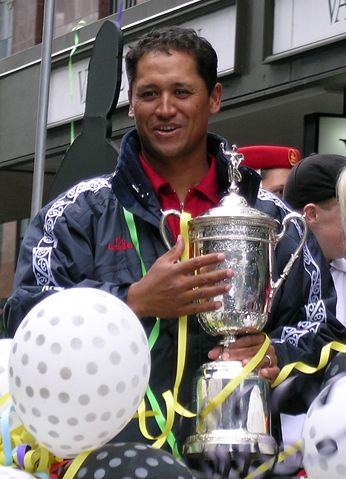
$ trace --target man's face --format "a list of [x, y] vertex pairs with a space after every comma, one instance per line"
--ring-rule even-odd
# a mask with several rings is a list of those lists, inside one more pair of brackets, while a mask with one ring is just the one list
[[138, 132], [140, 136], [143, 153], [147, 161], [153, 165], [179, 161], [183, 164], [194, 156], [206, 154], [206, 135], [209, 116], [219, 111], [220, 107], [222, 86], [218, 83], [209, 97], [204, 80], [198, 74], [194, 58], [186, 52], [172, 50], [170, 54], [156, 51], [145, 54], [138, 62], [136, 76], [129, 94], [130, 107], [129, 116], [134, 118]]
[[284, 186], [286, 182], [288, 176], [291, 170], [287, 168], [274, 168], [272, 169], [268, 169], [263, 171], [263, 178], [261, 186], [265, 189], [273, 193], [282, 198]]
[[308, 225], [315, 235], [324, 255], [328, 262], [337, 258], [346, 257], [346, 241], [341, 222], [340, 208], [336, 200], [329, 201], [327, 205], [315, 205], [315, 220]]

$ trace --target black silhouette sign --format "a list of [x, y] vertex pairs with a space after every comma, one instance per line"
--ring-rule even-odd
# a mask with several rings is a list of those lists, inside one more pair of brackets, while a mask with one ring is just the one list
[[112, 171], [116, 165], [117, 152], [111, 142], [111, 118], [117, 104], [120, 92], [122, 71], [123, 41], [122, 31], [116, 21], [107, 20], [102, 25], [95, 39], [92, 55], [89, 64], [85, 111], [83, 119], [81, 132], [66, 152], [49, 191], [49, 200], [53, 199], [61, 193], [81, 180], [89, 178]]

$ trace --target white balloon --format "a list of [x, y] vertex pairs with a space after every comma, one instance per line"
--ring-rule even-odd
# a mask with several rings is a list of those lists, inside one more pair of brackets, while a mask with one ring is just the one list
[[123, 429], [133, 416], [143, 398], [148, 384], [150, 369], [150, 354], [147, 338], [141, 323], [129, 307], [111, 294], [93, 288], [73, 288], [53, 294], [34, 307], [25, 318], [15, 334], [10, 354], [9, 371], [10, 390], [18, 414], [27, 430], [43, 445], [56, 456], [70, 458], [86, 450], [93, 449], [105, 444]]
[[18, 469], [12, 467], [0, 466], [0, 478], [15, 479], [32, 479], [36, 477], [36, 476], [30, 474], [22, 470]]
[[[13, 340], [5, 338], [6, 339], [0, 339], [0, 423], [1, 429], [7, 430], [6, 427], [10, 431], [16, 428], [22, 424], [17, 415], [13, 407], [12, 399], [9, 394], [9, 377], [8, 373], [9, 367], [9, 362], [10, 352]], [[9, 418], [5, 421], [5, 416]]]
[[8, 366], [9, 362], [10, 351], [12, 343], [12, 339], [0, 339], [0, 397], [4, 395], [9, 392]]
[[303, 464], [309, 479], [342, 479], [346, 477], [346, 421], [345, 408], [346, 386], [346, 376], [341, 376], [339, 379], [331, 380], [315, 399], [309, 408], [303, 428]]

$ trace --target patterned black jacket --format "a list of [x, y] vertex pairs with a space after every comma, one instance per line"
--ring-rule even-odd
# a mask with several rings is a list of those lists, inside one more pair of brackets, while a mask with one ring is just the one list
[[[81, 182], [44, 207], [28, 227], [19, 256], [13, 292], [6, 305], [4, 315], [8, 335], [12, 336], [28, 311], [45, 297], [63, 288], [80, 287], [99, 288], [126, 300], [127, 288], [141, 277], [140, 261], [131, 241], [127, 224], [124, 218], [123, 207], [134, 214], [142, 257], [147, 270], [166, 249], [158, 229], [161, 215], [160, 205], [138, 161], [139, 141], [136, 131], [132, 130], [124, 136], [115, 173]], [[325, 344], [335, 339], [344, 340], [346, 336], [344, 327], [335, 318], [336, 295], [328, 267], [314, 238], [310, 236], [301, 256], [295, 263], [291, 272], [277, 296], [266, 330], [275, 344], [280, 366], [299, 360], [313, 365], [318, 363], [320, 349]], [[172, 389], [175, 377], [177, 338], [177, 321], [162, 320], [159, 338], [152, 352], [151, 386], [160, 402], [162, 392]], [[207, 353], [216, 340], [201, 330], [196, 318], [190, 317], [189, 322], [187, 360], [180, 392], [180, 402], [191, 408], [193, 378], [199, 366], [207, 360]], [[242, 192], [251, 205], [281, 221], [289, 210], [283, 202], [273, 195], [258, 188], [259, 176], [252, 170], [243, 168]], [[291, 223], [284, 238], [276, 247], [276, 279], [294, 251], [300, 238], [299, 226]], [[208, 138], [208, 152], [216, 156], [221, 197], [228, 188], [227, 162], [220, 149], [221, 138], [210, 134]], [[135, 419], [119, 436], [120, 440], [142, 440]], [[154, 323], [154, 318], [144, 318], [143, 323], [148, 335]], [[176, 427], [178, 436], [184, 436], [185, 432], [178, 420]], [[151, 433], [158, 435], [154, 428]]]

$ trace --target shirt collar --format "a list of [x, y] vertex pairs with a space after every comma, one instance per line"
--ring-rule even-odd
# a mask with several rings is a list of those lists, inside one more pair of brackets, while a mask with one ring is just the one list
[[142, 153], [139, 153], [139, 160], [141, 165], [153, 188], [156, 195], [158, 195], [160, 187], [169, 185], [169, 183], [163, 178], [146, 162]]
[[[217, 178], [216, 167], [216, 159], [214, 155], [209, 155], [209, 161], [210, 163], [209, 168], [206, 174], [199, 184], [195, 185], [193, 188], [206, 196], [215, 205], [219, 203], [220, 199], [218, 192], [219, 191]], [[170, 183], [163, 178], [146, 162], [142, 153], [139, 153], [139, 159], [140, 163], [153, 188], [156, 195], [158, 196], [160, 192], [168, 187], [171, 188]]]

